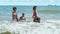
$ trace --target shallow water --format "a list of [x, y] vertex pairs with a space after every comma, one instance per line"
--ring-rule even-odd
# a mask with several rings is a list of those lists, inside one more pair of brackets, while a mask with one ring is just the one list
[[[32, 17], [33, 12], [32, 7], [33, 6], [15, 6], [17, 7], [18, 17], [19, 18], [23, 12], [24, 12], [27, 19], [28, 20], [24, 21], [16, 22], [12, 21], [11, 17], [12, 19], [12, 10], [13, 6], [0, 6], [0, 33], [3, 32], [9, 31], [10, 32], [13, 34], [15, 33], [16, 34], [60, 34], [60, 16], [59, 12], [55, 11], [56, 13], [44, 12], [45, 11], [41, 12], [42, 8], [44, 10], [48, 10], [47, 9], [50, 10], [48, 9], [49, 7], [45, 6], [40, 8], [38, 5], [37, 10], [37, 11], [40, 18], [41, 18], [41, 22], [39, 23], [37, 23], [33, 22]], [[52, 12], [51, 7], [52, 7], [53, 10], [58, 10], [60, 9], [60, 7], [55, 7], [50, 6], [50, 8], [51, 12]], [[28, 7], [29, 7], [29, 8], [28, 9]], [[55, 9], [53, 9], [53, 8], [54, 8]], [[45, 9], [45, 8], [46, 8], [46, 9]]]
[[15, 33], [18, 34], [60, 34], [60, 20], [56, 20], [52, 19], [54, 20], [48, 19], [50, 20], [41, 20], [41, 23], [37, 23], [30, 21], [30, 23], [27, 19], [27, 21], [16, 22], [6, 21], [6, 20], [1, 23], [0, 26], [0, 33], [3, 32], [9, 31], [10, 32], [13, 34]]

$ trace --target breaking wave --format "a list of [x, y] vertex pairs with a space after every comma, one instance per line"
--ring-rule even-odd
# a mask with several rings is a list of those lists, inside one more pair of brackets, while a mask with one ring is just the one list
[[32, 19], [29, 19], [29, 20], [17, 22], [9, 20], [6, 20], [0, 21], [0, 33], [8, 31], [12, 33], [12, 34], [16, 33], [14, 34], [60, 34], [60, 20], [50, 19], [42, 19], [40, 23], [34, 22], [33, 23]]

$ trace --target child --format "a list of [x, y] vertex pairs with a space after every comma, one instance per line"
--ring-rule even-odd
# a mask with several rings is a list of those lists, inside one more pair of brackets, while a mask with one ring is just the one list
[[25, 15], [23, 12], [22, 15], [19, 20], [19, 21], [22, 20], [26, 20]]
[[40, 24], [40, 18], [37, 16], [36, 7], [35, 5], [33, 8], [34, 13], [33, 14], [33, 21], [35, 22], [39, 22]]
[[17, 8], [15, 7], [13, 7], [12, 18], [14, 21], [18, 21], [17, 12], [16, 13]]

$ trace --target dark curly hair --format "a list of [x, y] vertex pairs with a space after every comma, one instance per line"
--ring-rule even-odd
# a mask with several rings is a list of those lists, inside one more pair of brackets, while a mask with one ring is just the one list
[[34, 6], [33, 9], [33, 10], [37, 10], [36, 9], [37, 6]]
[[18, 8], [14, 7], [13, 6], [13, 10], [16, 10]]

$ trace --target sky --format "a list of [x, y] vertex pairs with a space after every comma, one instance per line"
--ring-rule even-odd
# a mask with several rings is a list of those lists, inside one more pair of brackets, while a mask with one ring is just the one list
[[60, 0], [0, 0], [0, 5], [56, 5], [60, 6]]

